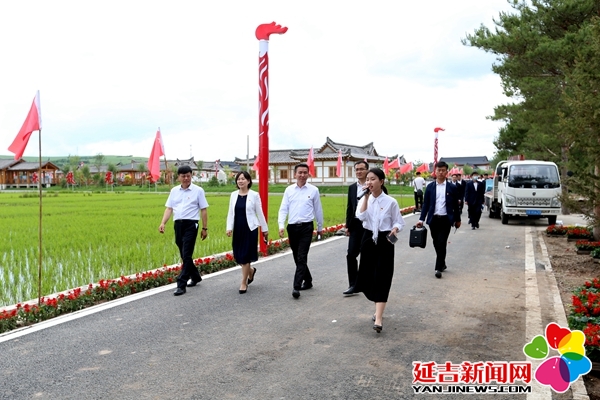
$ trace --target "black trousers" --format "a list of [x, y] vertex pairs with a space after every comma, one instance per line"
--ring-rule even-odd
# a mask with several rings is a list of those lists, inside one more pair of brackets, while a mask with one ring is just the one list
[[355, 286], [358, 274], [358, 270], [359, 266], [357, 258], [361, 251], [361, 243], [365, 231], [361, 223], [358, 219], [354, 218], [351, 223], [347, 254], [347, 268], [349, 287]]
[[176, 220], [174, 223], [175, 237], [175, 241], [179, 249], [181, 258], [183, 263], [181, 271], [177, 278], [177, 287], [185, 289], [188, 279], [198, 282], [202, 279], [198, 270], [193, 261], [193, 254], [198, 233], [199, 225], [197, 220]]
[[469, 216], [471, 223], [472, 227], [478, 227], [482, 212], [481, 207], [481, 205], [473, 205], [469, 204], [468, 207]]
[[417, 191], [414, 192], [415, 208], [419, 210], [422, 208], [423, 202], [423, 192], [421, 192], [420, 196], [417, 192]]
[[436, 257], [435, 270], [440, 271], [444, 270], [447, 250], [447, 242], [451, 229], [451, 225], [448, 216], [436, 216], [434, 215], [429, 226], [434, 248], [436, 252]]
[[294, 289], [299, 290], [303, 282], [308, 284], [312, 283], [312, 278], [307, 263], [308, 254], [312, 240], [312, 237], [314, 226], [313, 222], [305, 222], [307, 223], [292, 224], [288, 224], [287, 229], [290, 246], [291, 247], [296, 268], [293, 286]]

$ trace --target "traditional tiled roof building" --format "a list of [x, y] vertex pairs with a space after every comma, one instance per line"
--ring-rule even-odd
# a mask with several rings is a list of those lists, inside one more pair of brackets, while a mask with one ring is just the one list
[[[373, 142], [360, 146], [336, 142], [327, 137], [325, 143], [318, 149], [313, 148], [313, 155], [315, 162], [315, 168], [316, 176], [310, 178], [308, 182], [317, 183], [343, 183], [355, 181], [353, 167], [355, 162], [365, 160], [372, 166], [383, 166], [385, 157], [379, 155], [374, 146]], [[271, 173], [270, 181], [276, 183], [293, 183], [293, 169], [296, 164], [307, 161], [310, 148], [297, 149], [269, 150], [269, 165]], [[337, 162], [341, 151], [342, 171], [341, 176], [337, 177]], [[245, 164], [245, 160], [236, 157], [235, 161], [240, 164]], [[406, 163], [404, 156], [399, 156], [400, 164]], [[399, 157], [395, 155], [387, 158], [392, 160]], [[249, 161], [252, 166], [256, 158], [254, 157]]]

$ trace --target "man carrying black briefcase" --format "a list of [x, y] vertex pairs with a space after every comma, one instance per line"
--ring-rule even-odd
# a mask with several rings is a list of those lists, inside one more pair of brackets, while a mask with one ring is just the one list
[[427, 241], [427, 230], [424, 226], [420, 228], [413, 226], [409, 234], [409, 247], [416, 247], [425, 248]]
[[435, 165], [436, 181], [430, 183], [426, 188], [422, 210], [419, 220], [415, 227], [421, 228], [425, 221], [429, 226], [436, 254], [435, 273], [436, 278], [441, 278], [443, 271], [447, 269], [446, 262], [445, 264], [447, 242], [452, 226], [459, 228], [461, 224], [461, 220], [458, 203], [459, 195], [458, 190], [454, 184], [446, 181], [448, 170], [448, 166], [445, 162], [441, 161]]

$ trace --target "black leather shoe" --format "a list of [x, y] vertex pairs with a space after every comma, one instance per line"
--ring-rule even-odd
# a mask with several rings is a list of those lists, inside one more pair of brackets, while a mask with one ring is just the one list
[[175, 292], [174, 291], [174, 296], [179, 296], [185, 294], [186, 292], [185, 288], [177, 288]]
[[382, 325], [378, 325], [374, 324], [373, 327], [374, 330], [378, 333], [380, 333], [382, 330]]
[[442, 272], [446, 270], [447, 268], [446, 264], [442, 270]]
[[239, 294], [243, 294], [247, 292], [247, 288], [246, 290], [239, 289]]
[[442, 272], [438, 270], [436, 270], [435, 273], [435, 277], [439, 279], [440, 278], [442, 278]]
[[313, 287], [312, 283], [306, 283], [302, 284], [302, 285], [299, 290], [307, 290], [312, 288]]
[[254, 279], [257, 269], [253, 267], [254, 272], [252, 276], [252, 279], [248, 278], [247, 281], [247, 283], [248, 285], [252, 283]]
[[350, 295], [355, 294], [354, 289], [355, 291], [355, 287], [354, 286], [350, 286], [347, 290], [342, 293], [345, 295]]
[[298, 290], [294, 289], [292, 293], [292, 296], [296, 299], [298, 299], [300, 296], [300, 292]]
[[199, 282], [201, 282], [202, 279], [198, 280], [200, 281], [195, 281], [190, 279], [187, 284], [187, 287], [192, 287], [196, 286]]

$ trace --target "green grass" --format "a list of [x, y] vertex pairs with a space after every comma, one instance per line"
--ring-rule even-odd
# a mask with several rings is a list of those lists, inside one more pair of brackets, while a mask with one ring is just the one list
[[[105, 279], [111, 279], [160, 267], [165, 264], [171, 265], [179, 262], [178, 252], [174, 243], [173, 222], [169, 221], [165, 235], [158, 234], [158, 230], [168, 193], [141, 192], [137, 193], [112, 192], [102, 193], [65, 191], [46, 194], [43, 200], [43, 263], [42, 294], [49, 294]], [[0, 306], [7, 305], [37, 297], [39, 206], [39, 201], [36, 195], [0, 192], [0, 205], [3, 211], [0, 217], [0, 230], [4, 238], [0, 243]], [[209, 237], [204, 241], [198, 239], [194, 257], [203, 257], [231, 250], [231, 239], [225, 235], [225, 225], [230, 193], [220, 195], [208, 192], [207, 197], [209, 204], [208, 214]], [[325, 194], [322, 198], [325, 227], [345, 222], [346, 196]], [[271, 238], [277, 238], [277, 213], [282, 199], [282, 195], [271, 195], [269, 199], [269, 229]], [[413, 204], [412, 197], [406, 196], [398, 199], [402, 208]]]

